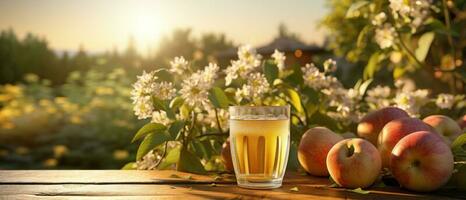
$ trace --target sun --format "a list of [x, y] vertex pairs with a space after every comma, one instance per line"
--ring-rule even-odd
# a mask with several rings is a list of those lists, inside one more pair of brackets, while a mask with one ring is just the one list
[[160, 28], [161, 30], [161, 24], [157, 17], [158, 16], [146, 14], [138, 14], [135, 18], [132, 29], [130, 31], [132, 36], [138, 44], [139, 48], [147, 48], [151, 46], [154, 46], [154, 44], [159, 38], [161, 33]]

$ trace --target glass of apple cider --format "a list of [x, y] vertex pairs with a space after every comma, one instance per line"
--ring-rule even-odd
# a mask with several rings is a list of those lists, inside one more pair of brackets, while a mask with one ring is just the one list
[[288, 158], [290, 142], [290, 106], [232, 106], [229, 108], [230, 114], [230, 144], [233, 163], [238, 186], [246, 188], [261, 189], [276, 188], [281, 186], [285, 171]]

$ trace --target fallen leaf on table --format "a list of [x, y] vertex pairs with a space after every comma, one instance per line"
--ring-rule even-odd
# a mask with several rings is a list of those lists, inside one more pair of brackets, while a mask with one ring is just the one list
[[168, 177], [173, 178], [182, 178], [178, 175], [176, 174], [172, 174]]
[[299, 188], [298, 187], [294, 187], [289, 190], [292, 191], [298, 192], [299, 190]]
[[350, 191], [361, 194], [369, 194], [370, 192], [371, 191], [367, 191], [360, 188], [355, 188], [357, 189], [350, 190]]
[[333, 188], [339, 187], [339, 185], [335, 183], [331, 183], [333, 184], [328, 185], [328, 187]]
[[211, 187], [215, 187], [218, 186], [214, 183], [211, 183], [210, 185]]
[[191, 180], [195, 179], [190, 175], [189, 175], [184, 178], [190, 180]]
[[214, 181], [219, 181], [223, 179], [223, 177], [219, 176], [215, 176], [214, 179]]

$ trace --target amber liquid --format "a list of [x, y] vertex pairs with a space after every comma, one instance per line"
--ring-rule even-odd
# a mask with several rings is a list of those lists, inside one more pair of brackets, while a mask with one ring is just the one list
[[250, 182], [264, 182], [283, 177], [288, 157], [290, 135], [289, 120], [287, 119], [259, 120], [242, 120], [230, 119], [230, 137], [232, 149], [232, 156], [235, 170], [237, 175], [237, 179], [244, 179]]

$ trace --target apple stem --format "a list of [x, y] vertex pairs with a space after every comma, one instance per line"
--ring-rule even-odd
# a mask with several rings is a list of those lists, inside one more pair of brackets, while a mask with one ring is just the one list
[[351, 145], [348, 147], [347, 156], [347, 157], [351, 157], [354, 153], [354, 147], [355, 146]]

